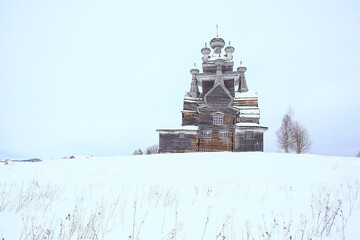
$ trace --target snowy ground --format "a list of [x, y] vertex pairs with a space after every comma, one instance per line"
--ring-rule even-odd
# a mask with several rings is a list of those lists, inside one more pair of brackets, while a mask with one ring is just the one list
[[78, 157], [74, 159], [51, 160], [31, 163], [0, 163], [0, 239], [179, 239], [195, 240], [255, 239], [359, 239], [360, 207], [360, 159], [354, 158], [308, 155], [265, 153], [194, 153], [190, 154], [169, 154], [138, 156], [104, 157]]

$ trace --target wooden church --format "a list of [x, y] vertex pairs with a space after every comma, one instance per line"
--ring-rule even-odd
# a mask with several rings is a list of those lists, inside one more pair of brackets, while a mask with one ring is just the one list
[[234, 72], [234, 67], [233, 54], [236, 49], [229, 44], [226, 48], [224, 39], [217, 36], [210, 41], [210, 46], [213, 50], [213, 53], [207, 45], [201, 49], [202, 56], [202, 73], [195, 67], [190, 70], [192, 77], [190, 91], [186, 93], [183, 104], [182, 117], [182, 127], [171, 129], [158, 129], [159, 137], [159, 153], [209, 152], [230, 151], [238, 152], [253, 151], [263, 151], [263, 134], [268, 128], [260, 125], [260, 111], [258, 107], [258, 100], [257, 93], [249, 90], [246, 82], [245, 75], [247, 68], [241, 65]]

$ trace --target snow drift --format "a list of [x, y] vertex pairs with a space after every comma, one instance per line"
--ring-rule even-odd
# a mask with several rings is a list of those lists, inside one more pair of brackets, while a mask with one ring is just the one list
[[168, 154], [137, 156], [103, 157], [80, 157], [29, 163], [10, 162], [6, 165], [0, 165], [0, 238], [6, 239], [195, 239], [199, 240], [219, 239], [358, 239], [357, 225], [360, 221], [360, 198], [359, 194], [360, 162], [358, 158], [270, 153], [193, 153], [189, 154]]

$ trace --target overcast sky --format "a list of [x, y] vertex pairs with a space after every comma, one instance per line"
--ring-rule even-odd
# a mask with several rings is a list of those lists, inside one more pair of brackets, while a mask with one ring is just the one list
[[215, 36], [218, 23], [220, 36], [235, 47], [234, 58], [236, 68], [241, 60], [247, 68], [246, 77], [249, 88], [258, 92], [261, 115], [260, 123], [270, 128], [265, 134], [265, 152], [278, 152], [275, 134], [289, 105], [293, 107], [296, 120], [300, 121], [310, 132], [313, 142], [311, 153], [331, 155], [354, 156], [360, 151], [360, 1], [315, 1], [311, 0], [293, 1], [121, 1], [0, 1], [0, 158], [55, 158], [72, 155], [119, 155], [132, 154], [136, 148], [144, 148], [158, 142], [157, 128], [178, 127], [181, 123], [181, 112], [184, 93], [190, 89], [191, 77], [189, 72], [194, 62], [201, 67], [201, 48]]

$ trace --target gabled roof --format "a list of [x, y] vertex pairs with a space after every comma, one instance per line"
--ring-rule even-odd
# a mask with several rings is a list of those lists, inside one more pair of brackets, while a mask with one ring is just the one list
[[214, 84], [213, 88], [209, 90], [205, 96], [204, 97], [204, 106], [198, 108], [206, 108], [208, 106], [207, 97], [214, 91], [219, 87], [224, 91], [229, 98], [230, 101], [227, 107], [235, 111], [233, 112], [238, 112], [239, 110], [233, 107], [233, 98], [231, 94], [228, 89], [227, 89], [223, 83], [224, 82], [219, 82], [215, 84]]
[[233, 98], [231, 94], [228, 89], [227, 89], [223, 83], [224, 82], [217, 82], [219, 83], [215, 83], [213, 87], [208, 91], [204, 97], [204, 102], [207, 106], [208, 102], [207, 104], [207, 98], [214, 90], [220, 86], [223, 90], [228, 96], [230, 100], [230, 102], [229, 106], [231, 106], [233, 102]]

